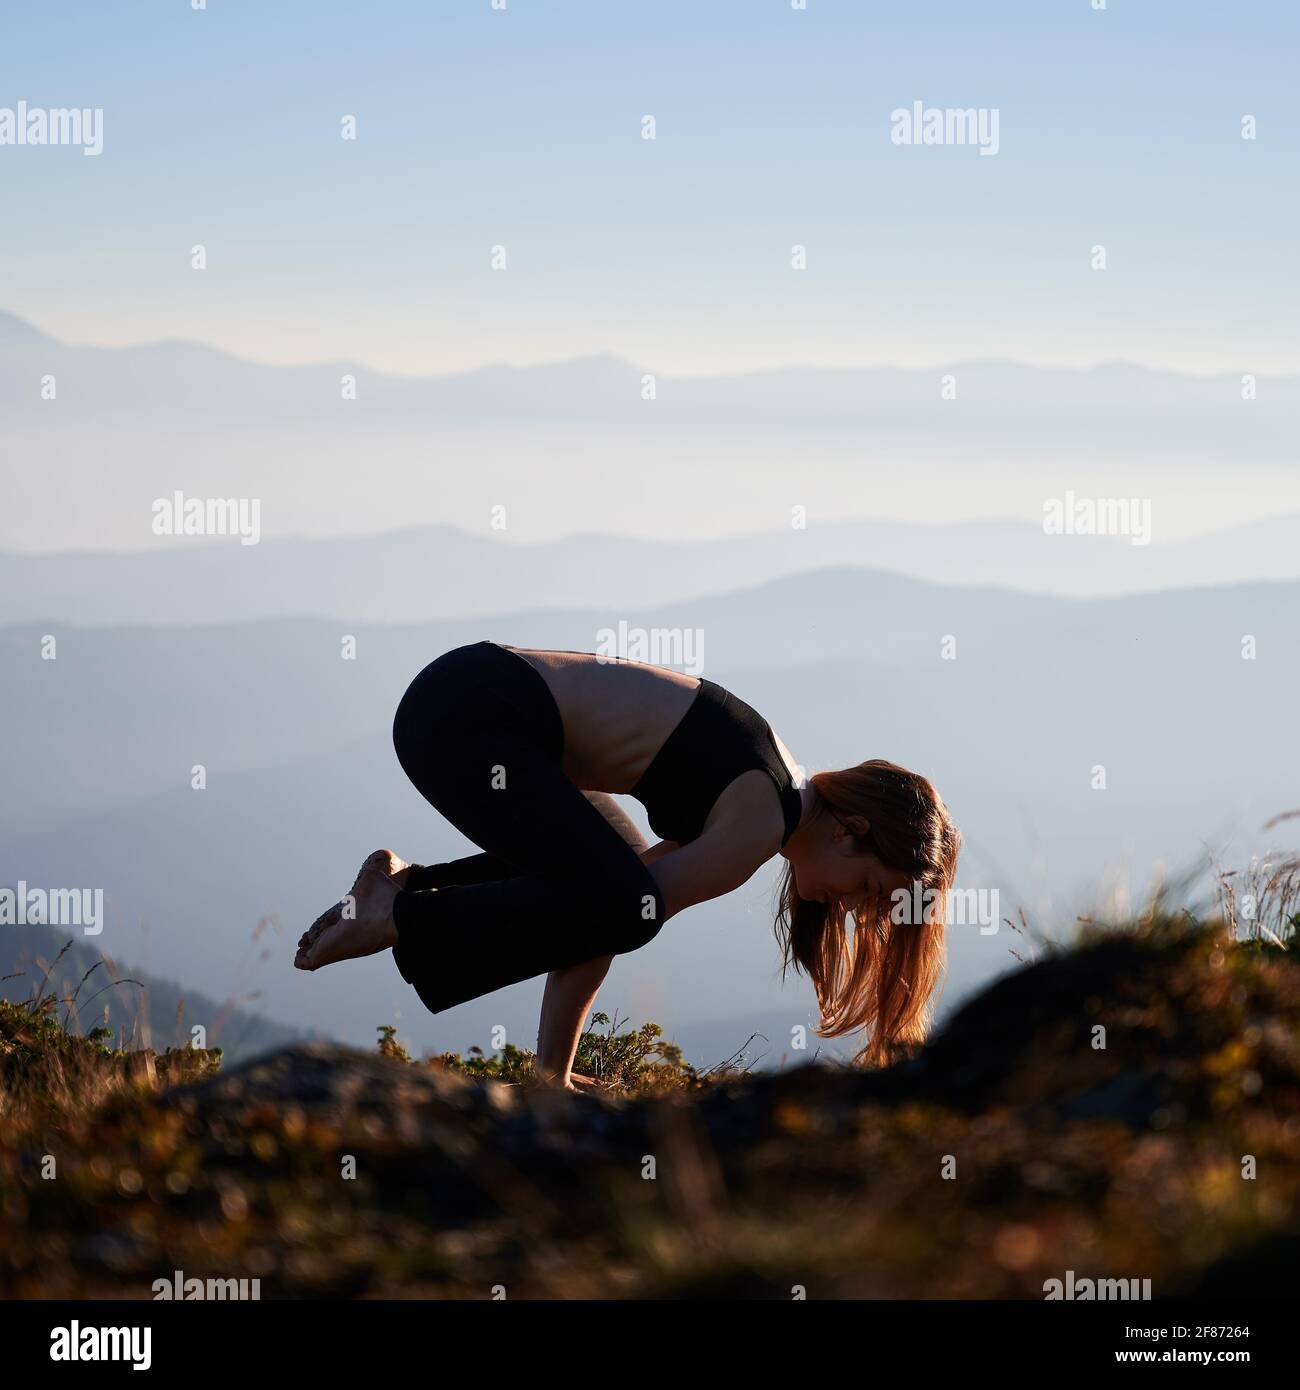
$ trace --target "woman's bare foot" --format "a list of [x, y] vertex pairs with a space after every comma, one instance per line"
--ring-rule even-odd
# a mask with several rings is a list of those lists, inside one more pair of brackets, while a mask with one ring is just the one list
[[380, 849], [366, 858], [348, 896], [319, 917], [299, 940], [295, 968], [314, 970], [325, 964], [379, 952], [396, 944], [396, 929], [392, 919], [392, 902], [407, 880], [410, 865], [389, 851]]
[[[405, 888], [409, 875], [410, 865], [388, 850], [383, 849], [374, 852], [365, 859], [348, 896], [355, 896], [362, 872], [369, 868], [377, 868], [395, 881], [399, 888]], [[347, 900], [342, 900], [323, 913], [300, 938], [298, 948], [300, 953], [311, 946], [327, 928], [334, 926], [342, 919]]]

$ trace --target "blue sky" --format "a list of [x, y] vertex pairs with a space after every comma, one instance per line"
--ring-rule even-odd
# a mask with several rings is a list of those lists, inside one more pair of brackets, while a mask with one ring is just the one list
[[[734, 371], [790, 363], [928, 365], [984, 356], [1071, 365], [1121, 358], [1193, 371], [1300, 371], [1295, 246], [1300, 105], [1294, 79], [1300, 6], [1140, 0], [941, 3], [759, 0], [634, 3], [438, 0], [433, 3], [246, 3], [135, 3], [19, 6], [7, 13], [0, 59], [0, 105], [103, 107], [105, 151], [0, 147], [0, 304], [63, 338], [108, 344], [188, 337], [269, 362], [348, 357], [399, 372], [449, 371], [501, 360], [524, 363], [610, 350], [666, 374]], [[891, 145], [889, 113], [918, 99], [930, 106], [998, 108], [1001, 151]], [[207, 246], [209, 269], [190, 270], [192, 244]], [[808, 270], [789, 269], [793, 244], [807, 246]], [[1090, 247], [1107, 246], [1108, 270], [1090, 269]], [[1240, 139], [1242, 115], [1257, 117], [1259, 139]], [[342, 116], [357, 116], [358, 140], [340, 139]], [[506, 246], [508, 270], [489, 269], [492, 246]], [[656, 117], [657, 140], [640, 139], [645, 114]]]

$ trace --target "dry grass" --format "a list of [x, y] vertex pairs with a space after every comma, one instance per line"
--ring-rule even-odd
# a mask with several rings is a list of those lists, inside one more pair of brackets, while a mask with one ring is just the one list
[[[1216, 885], [1219, 913], [1238, 939], [1254, 939], [1281, 945], [1293, 943], [1300, 928], [1300, 854], [1279, 851], [1253, 857], [1244, 870], [1231, 870], [1216, 866]], [[1264, 829], [1300, 817], [1300, 810], [1272, 818]]]
[[[68, 1001], [38, 992], [23, 1003], [0, 1002], [0, 1128], [13, 1141], [44, 1131], [56, 1132], [119, 1099], [141, 1100], [159, 1095], [169, 1085], [216, 1074], [221, 1064], [221, 1050], [169, 1049], [162, 1053], [113, 1045], [108, 1029], [96, 1028], [83, 1036], [70, 1031]], [[63, 1021], [58, 1017], [61, 1006], [66, 1011]]]

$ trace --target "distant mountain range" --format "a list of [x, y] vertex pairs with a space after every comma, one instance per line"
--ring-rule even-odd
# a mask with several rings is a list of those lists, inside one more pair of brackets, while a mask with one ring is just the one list
[[[441, 377], [401, 379], [347, 361], [303, 366], [261, 366], [197, 344], [170, 342], [115, 349], [64, 345], [10, 315], [0, 315], [0, 408], [5, 422], [0, 552], [153, 549], [152, 502], [173, 495], [259, 498], [264, 536], [365, 535], [430, 524], [484, 536], [501, 519], [515, 545], [576, 534], [670, 536], [676, 542], [787, 531], [798, 508], [809, 522], [790, 544], [844, 562], [837, 521], [899, 516], [921, 521], [1040, 516], [1043, 500], [1063, 494], [1150, 497], [1157, 541], [1261, 517], [1263, 498], [1281, 514], [1300, 512], [1300, 376], [1258, 377], [1247, 401], [1240, 376], [1193, 377], [1116, 363], [1085, 370], [1046, 369], [1007, 362], [959, 362], [923, 370], [798, 368], [728, 376], [684, 378], [605, 355], [527, 368], [497, 366]], [[934, 577], [951, 580], [958, 565], [993, 563], [995, 576], [1022, 583], [1031, 556], [1015, 556], [1010, 577], [992, 552], [979, 535]], [[921, 535], [876, 523], [858, 541], [881, 554], [860, 560], [885, 567]], [[618, 567], [655, 561], [654, 554], [605, 545], [590, 561]], [[1064, 575], [1062, 590], [1115, 591], [1090, 559], [1082, 579]], [[1124, 560], [1116, 572], [1159, 570], [1160, 563]], [[1048, 569], [1074, 570], [1077, 562], [1047, 559]], [[475, 582], [456, 586], [473, 602]]]
[[[1118, 361], [1087, 369], [1042, 368], [999, 359], [956, 362], [922, 370], [887, 367], [840, 369], [798, 367], [714, 376], [680, 377], [603, 353], [521, 369], [502, 364], [434, 377], [401, 377], [346, 360], [287, 366], [257, 364], [199, 344], [173, 340], [125, 348], [97, 348], [61, 343], [12, 314], [0, 312], [0, 353], [24, 355], [32, 369], [68, 369], [78, 405], [118, 413], [141, 409], [175, 413], [248, 411], [270, 416], [317, 414], [326, 400], [337, 399], [342, 376], [357, 378], [357, 401], [384, 412], [452, 419], [497, 421], [503, 417], [576, 418], [596, 414], [635, 418], [639, 426], [651, 427], [659, 415], [728, 419], [755, 414], [767, 421], [888, 420], [904, 425], [914, 407], [936, 410], [957, 404], [1009, 406], [1033, 416], [1072, 407], [1087, 415], [1104, 406], [1168, 410], [1241, 403], [1242, 374], [1253, 371], [1248, 362], [1237, 375], [1199, 376], [1156, 370]], [[1258, 377], [1258, 402], [1267, 414], [1274, 406], [1300, 407], [1300, 375]], [[0, 406], [37, 411], [42, 403], [12, 372], [0, 381]], [[939, 382], [950, 375], [956, 383], [956, 400], [942, 401]], [[656, 382], [653, 401], [644, 399], [647, 376]]]
[[1138, 547], [1121, 538], [1049, 535], [1027, 522], [980, 522], [944, 527], [882, 522], [829, 522], [813, 529], [678, 543], [605, 535], [580, 535], [528, 545], [431, 525], [378, 536], [275, 540], [244, 547], [234, 540], [134, 553], [0, 554], [0, 623], [63, 622], [86, 625], [217, 623], [312, 615], [345, 622], [404, 623], [476, 618], [518, 610], [522, 603], [545, 609], [587, 608], [597, 599], [605, 606], [628, 611], [816, 570], [847, 566], [884, 570], [954, 586], [993, 585], [1074, 596], [1106, 595], [1174, 587], [1300, 578], [1300, 516], [1284, 516], [1177, 543]]

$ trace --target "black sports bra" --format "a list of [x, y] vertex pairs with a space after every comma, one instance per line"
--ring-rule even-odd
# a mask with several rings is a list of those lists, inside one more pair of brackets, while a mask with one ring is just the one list
[[718, 797], [734, 780], [747, 771], [761, 769], [770, 775], [779, 793], [785, 824], [782, 846], [800, 823], [803, 800], [767, 722], [752, 708], [716, 683], [702, 679], [690, 707], [629, 793], [645, 807], [652, 831], [662, 839], [685, 843], [698, 837]]

